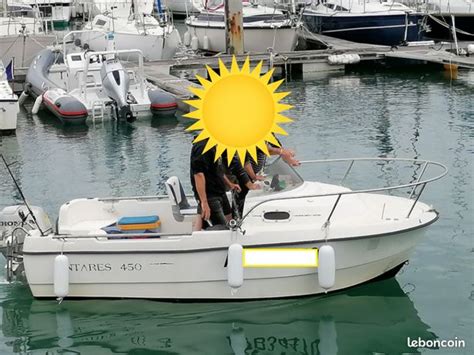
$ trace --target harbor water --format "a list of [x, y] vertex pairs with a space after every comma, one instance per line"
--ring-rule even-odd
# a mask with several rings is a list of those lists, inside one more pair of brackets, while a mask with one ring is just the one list
[[[0, 283], [0, 354], [354, 354], [474, 354], [474, 251], [473, 238], [474, 76], [472, 72], [460, 72], [454, 81], [435, 71], [416, 71], [401, 73], [385, 71], [360, 71], [326, 75], [307, 81], [296, 80], [284, 84], [291, 94], [285, 101], [295, 106], [288, 113], [295, 121], [285, 127], [289, 135], [281, 139], [284, 145], [295, 149], [299, 159], [321, 159], [355, 157], [389, 157], [426, 159], [442, 162], [450, 171], [442, 180], [427, 186], [420, 200], [434, 206], [440, 213], [440, 219], [431, 226], [406, 265], [396, 277], [360, 286], [330, 295], [295, 299], [233, 303], [168, 303], [146, 300], [66, 300], [59, 304], [55, 301], [35, 300], [24, 283]], [[138, 120], [132, 124], [109, 122], [88, 123], [85, 127], [64, 126], [49, 112], [43, 111], [37, 116], [30, 115], [31, 103], [20, 113], [16, 135], [0, 137], [0, 150], [9, 161], [16, 161], [12, 169], [30, 203], [43, 207], [54, 222], [61, 204], [73, 198], [163, 194], [166, 177], [178, 175], [189, 193], [189, 156], [193, 135], [185, 131], [189, 120], [180, 118]], [[5, 170], [0, 167], [0, 208], [22, 202]], [[429, 340], [463, 339], [466, 347], [437, 349], [419, 346], [410, 347], [407, 338]], [[318, 173], [300, 167], [307, 178], [318, 179]]]

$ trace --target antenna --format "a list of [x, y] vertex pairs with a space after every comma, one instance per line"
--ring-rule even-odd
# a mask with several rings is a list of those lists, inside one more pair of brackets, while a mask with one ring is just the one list
[[1, 157], [6, 168], [16, 187], [19, 192], [24, 204], [28, 210], [28, 211], [41, 234], [42, 236], [46, 236], [45, 235], [38, 223], [36, 218], [33, 212], [27, 202], [22, 190], [19, 185], [12, 172], [10, 169], [10, 165], [12, 165], [16, 162], [9, 164], [8, 164], [3, 154], [0, 154], [0, 158]]

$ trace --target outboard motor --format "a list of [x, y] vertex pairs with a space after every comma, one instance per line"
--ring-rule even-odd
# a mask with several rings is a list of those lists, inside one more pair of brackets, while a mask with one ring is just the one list
[[114, 58], [115, 59], [108, 59], [104, 61], [101, 70], [101, 76], [103, 87], [108, 96], [116, 102], [118, 113], [118, 117], [125, 119], [129, 122], [133, 122], [135, 119], [131, 110], [130, 105], [127, 101], [127, 99], [129, 88], [129, 76], [118, 59]]
[[[0, 211], [0, 249], [2, 253], [4, 253], [8, 239], [16, 228], [21, 227], [27, 231], [33, 228], [37, 228], [31, 215], [25, 205], [15, 205], [13, 206], [9, 206]], [[47, 233], [52, 231], [52, 226], [48, 217], [44, 210], [42, 208], [35, 206], [30, 206], [42, 231]], [[21, 240], [17, 240], [17, 242], [22, 244], [26, 233], [14, 233]]]

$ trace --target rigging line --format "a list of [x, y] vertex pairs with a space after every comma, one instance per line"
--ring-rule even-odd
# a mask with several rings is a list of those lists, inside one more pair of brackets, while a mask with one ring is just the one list
[[19, 37], [20, 39], [20, 35], [18, 35], [8, 48], [6, 52], [3, 53], [3, 56], [5, 56], [16, 42], [18, 39]]
[[[440, 25], [448, 29], [449, 29], [453, 26], [451, 26], [445, 21], [443, 21], [437, 18], [430, 14], [427, 15], [434, 21]], [[470, 36], [474, 36], [474, 34], [455, 28], [455, 30], [456, 32], [461, 34]]]
[[5, 166], [17, 189], [18, 190], [23, 201], [28, 211], [41, 234], [43, 236], [45, 235], [38, 222], [34, 214], [26, 200], [26, 198], [23, 193], [23, 192], [15, 178], [10, 168], [10, 166], [7, 162], [3, 154], [0, 154], [1, 159], [2, 159]]

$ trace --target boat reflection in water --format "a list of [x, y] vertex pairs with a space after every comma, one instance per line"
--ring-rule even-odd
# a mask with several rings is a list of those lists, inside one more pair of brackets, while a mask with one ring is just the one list
[[3, 337], [14, 338], [8, 343], [14, 352], [46, 351], [50, 353], [134, 353], [150, 350], [161, 353], [173, 354], [322, 354], [417, 353], [417, 349], [407, 347], [407, 338], [435, 339], [436, 337], [419, 317], [413, 303], [394, 278], [357, 287], [331, 296], [238, 303], [166, 303], [151, 301], [123, 300], [117, 301], [106, 300], [66, 301], [59, 305], [55, 302], [33, 300], [22, 286], [14, 286], [3, 305]]

